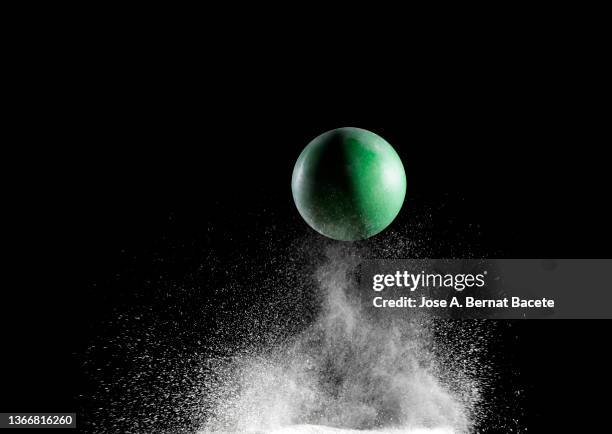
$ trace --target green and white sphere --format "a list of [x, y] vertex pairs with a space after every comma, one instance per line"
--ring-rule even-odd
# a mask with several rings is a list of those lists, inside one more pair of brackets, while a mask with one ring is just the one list
[[312, 140], [301, 153], [294, 167], [292, 178], [292, 190], [295, 203], [299, 212], [306, 222], [316, 231], [334, 240], [351, 241], [365, 239], [377, 234], [386, 228], [397, 216], [402, 206], [406, 191], [406, 175], [400, 158], [392, 146], [381, 137], [369, 131], [358, 128], [339, 128], [324, 133]]

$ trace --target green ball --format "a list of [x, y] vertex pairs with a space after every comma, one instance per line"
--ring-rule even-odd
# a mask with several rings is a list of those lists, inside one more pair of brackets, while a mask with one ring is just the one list
[[369, 238], [385, 229], [398, 215], [404, 200], [406, 189], [406, 178], [404, 168], [400, 158], [392, 146], [379, 136], [369, 131], [358, 128], [339, 128], [324, 133], [312, 140], [301, 153], [294, 167], [292, 178], [292, 190], [295, 203], [299, 212], [306, 222], [316, 231], [334, 240], [351, 241]]

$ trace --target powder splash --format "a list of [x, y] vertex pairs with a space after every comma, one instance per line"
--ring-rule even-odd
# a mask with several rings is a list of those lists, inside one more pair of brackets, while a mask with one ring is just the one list
[[207, 417], [200, 432], [305, 433], [363, 432], [393, 433], [446, 432], [464, 433], [472, 430], [477, 404], [481, 398], [478, 382], [464, 366], [438, 355], [445, 352], [444, 343], [434, 338], [435, 322], [426, 318], [371, 318], [360, 306], [357, 295], [356, 272], [360, 259], [356, 249], [334, 247], [327, 250], [326, 258], [316, 270], [316, 279], [321, 303], [319, 316], [312, 325], [298, 335], [270, 348], [250, 349], [232, 358], [212, 362], [217, 376], [209, 385]]

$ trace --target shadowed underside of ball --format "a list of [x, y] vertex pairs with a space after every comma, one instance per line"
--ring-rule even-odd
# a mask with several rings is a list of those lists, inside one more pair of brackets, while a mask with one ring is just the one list
[[391, 145], [381, 137], [369, 131], [358, 128], [338, 128], [322, 134], [309, 143], [299, 156], [294, 168], [292, 179], [292, 192], [297, 209], [308, 225], [321, 234], [336, 240], [351, 241], [366, 239], [384, 230], [398, 215], [404, 200], [406, 189], [406, 178], [404, 168], [398, 155]]

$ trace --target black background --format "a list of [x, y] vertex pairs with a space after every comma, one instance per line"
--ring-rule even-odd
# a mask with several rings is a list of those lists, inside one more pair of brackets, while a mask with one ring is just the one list
[[[233, 74], [151, 76], [149, 70], [102, 66], [97, 80], [76, 81], [70, 94], [43, 85], [32, 122], [24, 125], [19, 147], [6, 154], [8, 215], [15, 220], [6, 229], [11, 242], [7, 250], [9, 279], [4, 285], [1, 322], [2, 362], [1, 411], [59, 411], [103, 407], [107, 403], [87, 401], [94, 386], [81, 363], [88, 344], [105, 333], [103, 322], [128, 303], [147, 303], [146, 295], [130, 296], [129, 283], [144, 281], [162, 269], [165, 278], [179, 276], [196, 265], [208, 248], [228, 257], [237, 249], [261, 256], [270, 245], [262, 239], [266, 230], [282, 230], [298, 237], [310, 231], [297, 214], [291, 199], [290, 177], [297, 154], [312, 138], [331, 128], [354, 125], [380, 134], [395, 147], [404, 162], [408, 179], [407, 199], [397, 224], [411, 220], [411, 209], [431, 209], [432, 248], [438, 257], [573, 258], [610, 257], [609, 158], [602, 147], [600, 111], [592, 99], [596, 91], [585, 85], [570, 87], [552, 72], [498, 75], [496, 68], [476, 75], [434, 70], [403, 81], [400, 87], [339, 81], [322, 85], [307, 74], [290, 80], [283, 71], [273, 74], [259, 70]], [[597, 397], [609, 394], [609, 321], [516, 321], [497, 347], [507, 358], [499, 388], [511, 390], [518, 380], [525, 393], [520, 409], [506, 410], [531, 432], [543, 432], [551, 426], [598, 425], [610, 400]], [[153, 257], [174, 256], [169, 265], [151, 265]], [[201, 245], [173, 248], [195, 238]]]

